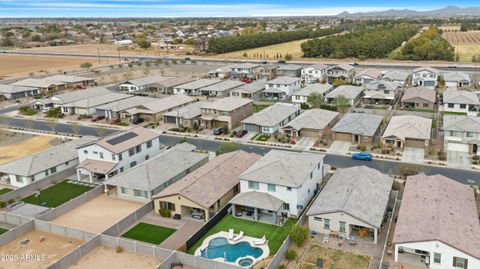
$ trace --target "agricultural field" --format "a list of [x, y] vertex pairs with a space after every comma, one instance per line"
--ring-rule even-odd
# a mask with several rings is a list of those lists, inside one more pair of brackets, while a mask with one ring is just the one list
[[463, 32], [457, 31], [455, 32], [444, 32], [442, 35], [451, 45], [455, 47], [456, 52], [459, 57], [459, 61], [463, 61], [467, 62], [472, 61], [472, 57], [475, 55], [480, 55], [480, 31], [473, 31]]
[[[304, 39], [272, 45], [262, 47], [243, 50], [226, 53], [222, 54], [218, 54], [217, 57], [225, 59], [261, 59], [267, 59], [271, 60], [274, 59], [275, 55], [282, 55], [283, 58], [287, 53], [291, 55], [293, 59], [298, 59], [302, 57], [303, 53], [300, 47], [301, 44], [310, 39]], [[244, 57], [245, 54], [248, 57]]]

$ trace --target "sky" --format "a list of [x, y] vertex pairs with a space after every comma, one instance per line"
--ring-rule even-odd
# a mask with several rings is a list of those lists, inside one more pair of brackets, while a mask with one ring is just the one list
[[0, 0], [0, 18], [17, 17], [232, 17], [255, 16], [300, 16], [323, 15], [335, 15], [343, 11], [358, 12], [379, 11], [393, 8], [398, 9], [405, 8], [419, 10], [428, 10], [440, 8], [451, 5], [466, 7], [474, 5], [474, 0], [425, 0], [421, 1], [415, 0], [318, 0], [186, 0], [140, 0], [136, 1], [128, 0]]

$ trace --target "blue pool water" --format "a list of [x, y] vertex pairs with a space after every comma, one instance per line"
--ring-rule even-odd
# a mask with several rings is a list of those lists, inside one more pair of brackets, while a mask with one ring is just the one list
[[229, 262], [236, 262], [237, 258], [248, 256], [252, 256], [256, 258], [260, 257], [263, 253], [262, 249], [257, 247], [253, 247], [247, 242], [242, 242], [234, 244], [229, 243], [226, 238], [222, 237], [218, 237], [211, 240], [207, 248], [201, 251], [201, 256], [207, 258], [211, 259], [220, 258], [225, 258]]

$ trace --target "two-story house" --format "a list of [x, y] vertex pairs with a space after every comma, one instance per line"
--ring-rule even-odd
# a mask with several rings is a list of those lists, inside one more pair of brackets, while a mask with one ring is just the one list
[[285, 76], [296, 77], [300, 77], [301, 75], [302, 66], [294, 64], [286, 64], [288, 65], [283, 65], [277, 68], [276, 70], [276, 74], [279, 76]]
[[301, 82], [300, 78], [294, 77], [285, 76], [281, 76], [276, 78], [272, 80], [267, 81], [263, 93], [266, 98], [270, 98], [280, 100], [295, 93], [297, 91], [301, 89]]
[[476, 115], [478, 110], [480, 106], [480, 100], [475, 92], [467, 91], [452, 89], [447, 89], [443, 94], [444, 111], [449, 112], [460, 112], [469, 114]]
[[385, 80], [381, 80], [377, 81], [374, 81], [364, 86], [365, 87], [363, 99], [364, 103], [375, 105], [393, 105], [400, 94], [400, 85], [396, 82]]
[[213, 85], [221, 82], [221, 80], [211, 79], [202, 79], [198, 80], [179, 85], [175, 86], [173, 89], [173, 94], [178, 94], [195, 95], [199, 95], [201, 94], [200, 90], [205, 87]]
[[313, 65], [305, 66], [301, 71], [301, 78], [305, 83], [309, 83], [322, 82], [325, 80], [326, 76], [326, 71], [328, 67], [327, 65], [321, 64], [315, 64]]
[[235, 79], [258, 79], [259, 77], [259, 73], [257, 72], [257, 68], [260, 64], [250, 63], [237, 63], [239, 64], [234, 64], [230, 65], [231, 71], [231, 77]]
[[476, 116], [460, 115], [444, 115], [443, 120], [444, 140], [445, 146], [444, 144], [445, 151], [455, 151], [478, 155], [480, 153], [478, 149], [480, 145], [480, 117]]
[[355, 84], [362, 85], [368, 84], [374, 81], [379, 79], [383, 73], [379, 70], [374, 68], [367, 68], [360, 71], [355, 74], [353, 80]]
[[324, 155], [302, 152], [293, 152], [287, 151], [271, 150], [239, 176], [240, 184], [240, 193], [235, 196], [230, 202], [232, 206], [232, 215], [236, 217], [246, 217], [258, 221], [267, 221], [277, 225], [281, 225], [287, 217], [299, 217], [314, 195], [319, 186], [322, 182], [324, 173]]
[[355, 73], [355, 70], [353, 66], [346, 64], [340, 64], [338, 65], [329, 67], [326, 72], [327, 82], [331, 84], [336, 80], [341, 80], [350, 81], [352, 80]]
[[235, 97], [228, 97], [221, 99], [219, 99], [213, 102], [207, 102], [201, 106], [201, 123], [202, 127], [208, 129], [222, 127], [227, 127], [228, 129], [232, 129], [240, 125], [241, 121], [248, 117], [252, 115], [253, 111], [253, 100], [245, 98]]
[[128, 130], [120, 131], [114, 134], [107, 136], [96, 141], [81, 145], [78, 149], [79, 164], [77, 167], [77, 175], [78, 181], [87, 178], [91, 183], [95, 180], [108, 180], [108, 178], [120, 173], [141, 163], [164, 151], [164, 147], [159, 140], [159, 134], [145, 128], [139, 126]]
[[427, 87], [433, 89], [438, 85], [438, 77], [440, 72], [436, 69], [431, 67], [419, 67], [421, 68], [414, 69], [412, 75], [412, 85], [415, 86], [422, 86]]

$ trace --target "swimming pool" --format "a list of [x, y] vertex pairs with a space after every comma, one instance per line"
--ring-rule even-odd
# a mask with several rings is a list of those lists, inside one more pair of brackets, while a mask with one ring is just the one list
[[226, 260], [228, 262], [235, 263], [239, 258], [244, 257], [250, 256], [255, 258], [259, 258], [263, 254], [263, 250], [260, 248], [251, 246], [249, 242], [241, 242], [233, 244], [230, 244], [226, 238], [222, 237], [217, 237], [209, 241], [208, 246], [200, 251], [200, 256], [211, 259], [221, 258]]

